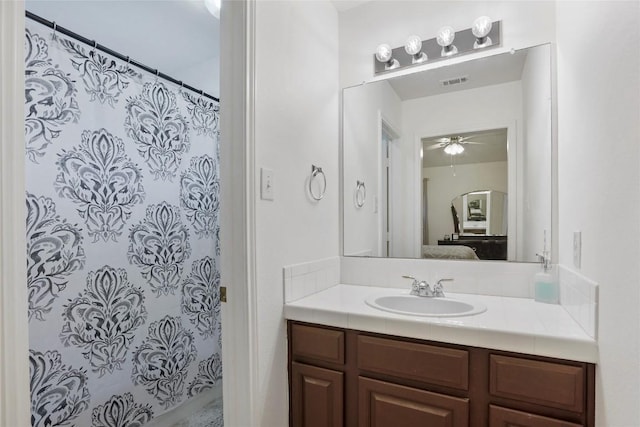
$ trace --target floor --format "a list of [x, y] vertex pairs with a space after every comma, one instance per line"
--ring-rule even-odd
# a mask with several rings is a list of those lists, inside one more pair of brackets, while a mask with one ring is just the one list
[[173, 427], [223, 427], [223, 404], [222, 397], [213, 401], [198, 412], [195, 413], [185, 420], [174, 425]]

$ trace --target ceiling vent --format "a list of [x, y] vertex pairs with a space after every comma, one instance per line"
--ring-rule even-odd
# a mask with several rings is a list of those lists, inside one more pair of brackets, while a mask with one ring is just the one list
[[442, 80], [440, 82], [443, 87], [447, 87], [462, 84], [467, 83], [469, 78], [468, 76], [462, 76], [458, 77]]

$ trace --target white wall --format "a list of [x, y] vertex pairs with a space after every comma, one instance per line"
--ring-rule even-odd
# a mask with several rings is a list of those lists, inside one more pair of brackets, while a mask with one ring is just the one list
[[[536, 260], [536, 253], [542, 253], [544, 242], [544, 232], [547, 231], [547, 250], [551, 247], [551, 200], [552, 184], [551, 161], [552, 156], [551, 101], [551, 57], [549, 45], [543, 45], [529, 50], [523, 69], [521, 82], [522, 88], [522, 113], [523, 117], [522, 162], [523, 199], [522, 204], [523, 233], [521, 259], [530, 260]], [[540, 215], [541, 211], [550, 215]]]
[[[598, 329], [600, 360], [597, 370], [596, 411], [597, 427], [628, 427], [640, 425], [640, 337], [639, 314], [640, 292], [640, 151], [638, 142], [640, 138], [640, 2], [584, 2], [558, 2], [557, 13], [559, 204], [559, 260], [561, 264], [599, 282], [599, 322]], [[582, 230], [582, 268], [573, 267], [572, 251], [573, 231]]]
[[[551, 1], [442, 1], [373, 1], [346, 11], [340, 14], [340, 83], [342, 88], [373, 79], [373, 55], [377, 46], [382, 43], [387, 43], [393, 46], [402, 46], [409, 35], [415, 34], [425, 39], [430, 39], [435, 37], [439, 28], [445, 25], [450, 25], [457, 29], [469, 28], [478, 16], [489, 15], [493, 20], [503, 20], [503, 46], [497, 52], [533, 46], [555, 40], [555, 3]], [[472, 55], [476, 57], [497, 53], [496, 49]]]
[[[399, 130], [401, 126], [401, 101], [388, 82], [383, 81], [349, 88], [343, 92], [343, 138], [344, 184], [344, 255], [367, 253], [373, 256], [379, 256], [379, 241], [382, 228], [379, 222], [380, 208], [376, 209], [375, 196], [380, 197], [381, 166], [380, 119], [386, 120], [395, 128]], [[363, 207], [357, 209], [354, 199], [357, 180], [365, 182], [367, 197]]]
[[[336, 10], [329, 1], [258, 1], [256, 7], [256, 33], [255, 166], [259, 189], [259, 167], [268, 167], [274, 171], [275, 201], [256, 200], [256, 220], [257, 318], [259, 395], [257, 401], [258, 425], [267, 427], [288, 426], [286, 325], [283, 316], [283, 266], [335, 256], [339, 253], [338, 125], [339, 121], [338, 50], [338, 23]], [[307, 196], [306, 187], [312, 164], [322, 167], [327, 177], [326, 197], [319, 202], [314, 202]]]
[[[453, 199], [467, 192], [490, 189], [507, 193], [508, 184], [507, 180], [508, 168], [506, 160], [501, 162], [492, 162], [455, 165], [455, 177], [450, 166], [423, 168], [423, 177], [428, 178], [428, 198], [427, 207], [428, 213], [429, 245], [437, 245], [438, 240], [443, 238], [445, 234], [449, 235], [454, 232], [452, 216], [450, 207]], [[462, 212], [457, 213], [462, 221]]]
[[[407, 251], [418, 257], [421, 244], [421, 173], [419, 161], [419, 138], [436, 136], [456, 132], [461, 133], [500, 128], [509, 128], [509, 142], [513, 153], [515, 143], [521, 139], [521, 129], [517, 124], [522, 122], [522, 95], [520, 81], [507, 83], [411, 100], [403, 101], [403, 148], [407, 162], [402, 168], [406, 176], [406, 199], [396, 206], [394, 222], [401, 224], [402, 239], [408, 246]], [[508, 173], [509, 187], [504, 189], [492, 188], [508, 193], [510, 213], [508, 220], [509, 226], [509, 247], [513, 246], [520, 238], [523, 232], [515, 227], [517, 190], [515, 172], [519, 167], [512, 167]], [[430, 231], [430, 239], [444, 237], [440, 235], [432, 236]], [[510, 259], [516, 254], [509, 251]], [[466, 191], [482, 189], [478, 187]]]

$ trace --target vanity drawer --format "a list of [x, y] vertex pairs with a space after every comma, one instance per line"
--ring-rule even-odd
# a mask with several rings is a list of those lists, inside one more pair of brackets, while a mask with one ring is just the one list
[[432, 384], [463, 390], [468, 390], [468, 374], [469, 358], [468, 351], [402, 341], [359, 335], [357, 343], [357, 363], [359, 369]]
[[410, 426], [449, 427], [469, 427], [469, 399], [450, 396], [363, 377], [358, 377], [358, 397], [359, 427], [387, 427]]
[[545, 417], [533, 414], [500, 407], [496, 406], [490, 405], [489, 418], [489, 427], [510, 427], [514, 426], [523, 427], [582, 427], [582, 424], [576, 424], [552, 418]]
[[301, 325], [297, 324], [293, 324], [291, 328], [292, 351], [293, 357], [297, 356], [314, 359], [331, 363], [344, 364], [345, 358], [345, 335], [344, 331]]
[[567, 410], [578, 413], [583, 412], [585, 397], [585, 371], [583, 367], [572, 365], [539, 361], [521, 358], [504, 356], [492, 354], [490, 358], [490, 393], [494, 396], [528, 402], [549, 407]]

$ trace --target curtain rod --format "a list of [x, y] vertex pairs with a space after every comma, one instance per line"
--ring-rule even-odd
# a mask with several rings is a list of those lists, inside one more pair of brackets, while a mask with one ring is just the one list
[[169, 81], [184, 88], [197, 93], [206, 98], [219, 102], [219, 98], [206, 93], [182, 82], [172, 77], [146, 65], [131, 59], [127, 56], [106, 47], [84, 37], [68, 29], [58, 25], [54, 22], [48, 20], [26, 10], [26, 17], [57, 31], [58, 32], [83, 43], [91, 47], [101, 51], [128, 63], [152, 74]]

